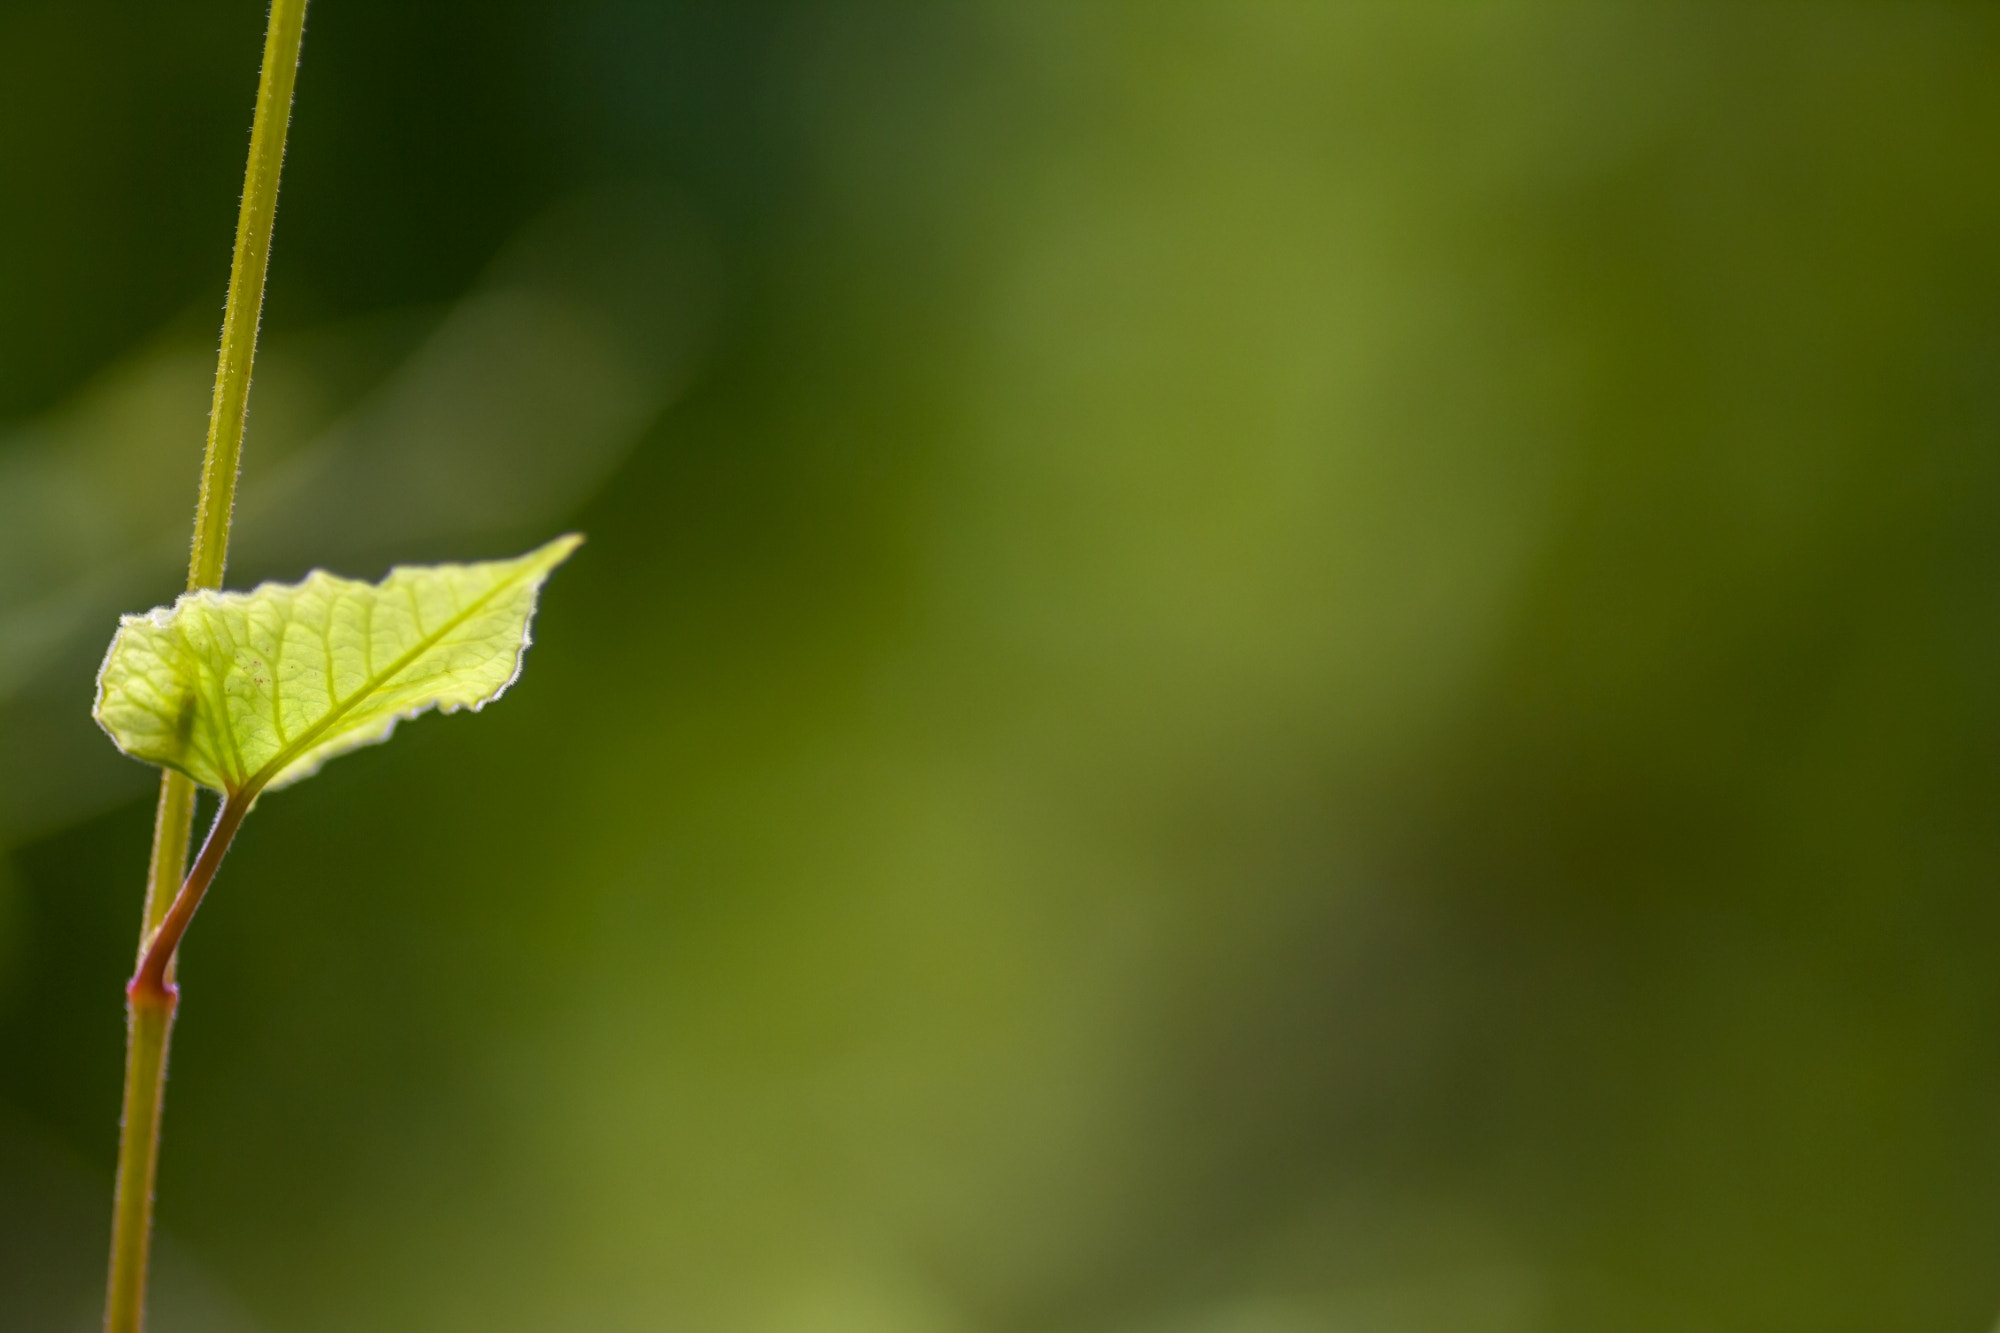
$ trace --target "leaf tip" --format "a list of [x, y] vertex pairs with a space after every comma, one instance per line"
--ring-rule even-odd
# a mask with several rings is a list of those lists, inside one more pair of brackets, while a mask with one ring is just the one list
[[551, 568], [563, 562], [587, 541], [586, 535], [580, 532], [571, 532], [562, 535], [547, 543], [541, 548], [541, 552], [547, 556]]

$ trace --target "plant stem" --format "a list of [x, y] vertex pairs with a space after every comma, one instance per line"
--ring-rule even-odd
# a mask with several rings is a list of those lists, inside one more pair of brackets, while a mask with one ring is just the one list
[[192, 780], [172, 770], [164, 770], [162, 777], [149, 864], [138, 955], [143, 956], [150, 936], [157, 928], [184, 877], [197, 789]]
[[106, 1333], [135, 1333], [143, 1328], [151, 1233], [151, 1213], [168, 1044], [178, 994], [168, 991], [159, 1005], [142, 1005], [128, 995], [128, 1045], [117, 1188], [114, 1209], [113, 1250], [106, 1313]]
[[283, 158], [303, 31], [306, 0], [272, 0], [230, 279], [189, 566], [188, 588], [220, 587], [225, 566], [234, 496]]
[[170, 970], [179, 943], [256, 795], [254, 791], [246, 790], [226, 797], [199, 856], [161, 923], [147, 943], [126, 993], [132, 1002], [153, 1004], [176, 993]]
[[[226, 801], [199, 859], [182, 884], [195, 801], [194, 783], [170, 770], [162, 777], [142, 918], [139, 964], [128, 990], [128, 1050], [105, 1325], [107, 1333], [139, 1333], [143, 1329], [156, 1171], [169, 1042], [178, 999], [172, 972], [179, 938], [222, 858], [249, 802]], [[220, 587], [223, 575], [282, 164], [303, 34], [306, 0], [271, 0], [191, 546], [188, 588]], [[179, 916], [170, 936], [166, 924]]]
[[227, 797], [194, 865], [161, 925], [143, 945], [140, 962], [127, 989], [129, 1028], [118, 1187], [114, 1207], [114, 1245], [107, 1305], [107, 1328], [119, 1332], [142, 1328], [149, 1249], [151, 1212], [169, 1041], [179, 995], [169, 973], [178, 943], [198, 907], [256, 793], [244, 792]]

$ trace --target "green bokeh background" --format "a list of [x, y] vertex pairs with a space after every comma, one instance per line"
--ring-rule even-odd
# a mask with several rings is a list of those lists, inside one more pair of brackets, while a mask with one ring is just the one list
[[[550, 586], [524, 680], [487, 714], [422, 721], [259, 807], [189, 938], [162, 1173], [156, 1333], [713, 1330], [726, 1333], [1550, 1333], [1993, 1328], [2000, 1289], [2000, 14], [1986, 4], [782, 4], [314, 0], [275, 252], [234, 582], [512, 552], [572, 526], [592, 540]], [[172, 596], [185, 540], [263, 15], [237, 0], [0, 0], [0, 1330], [89, 1330], [98, 1316], [129, 968], [150, 819], [149, 779], [89, 726], [90, 677], [116, 615]]]

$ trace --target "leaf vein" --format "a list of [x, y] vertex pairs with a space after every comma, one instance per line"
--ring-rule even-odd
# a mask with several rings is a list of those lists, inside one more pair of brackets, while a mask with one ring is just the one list
[[338, 702], [317, 722], [286, 746], [243, 784], [245, 790], [258, 790], [300, 757], [337, 722], [371, 694], [382, 689], [401, 672], [442, 641], [501, 593], [530, 576], [530, 570], [520, 569], [497, 581], [470, 604], [452, 615], [436, 630], [427, 634], [380, 673], [374, 674], [345, 699]]

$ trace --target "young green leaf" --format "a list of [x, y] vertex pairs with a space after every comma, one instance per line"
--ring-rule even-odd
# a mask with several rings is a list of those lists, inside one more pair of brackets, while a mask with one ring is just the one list
[[387, 738], [398, 721], [430, 710], [477, 709], [503, 692], [519, 673], [538, 592], [547, 577], [583, 540], [572, 533], [515, 559], [469, 564], [396, 567], [380, 585], [347, 580], [316, 570], [297, 585], [264, 584], [249, 592], [192, 591], [144, 616], [123, 616], [99, 674], [95, 718], [122, 751], [136, 759], [173, 768], [229, 796], [249, 796], [308, 777], [328, 758]]

